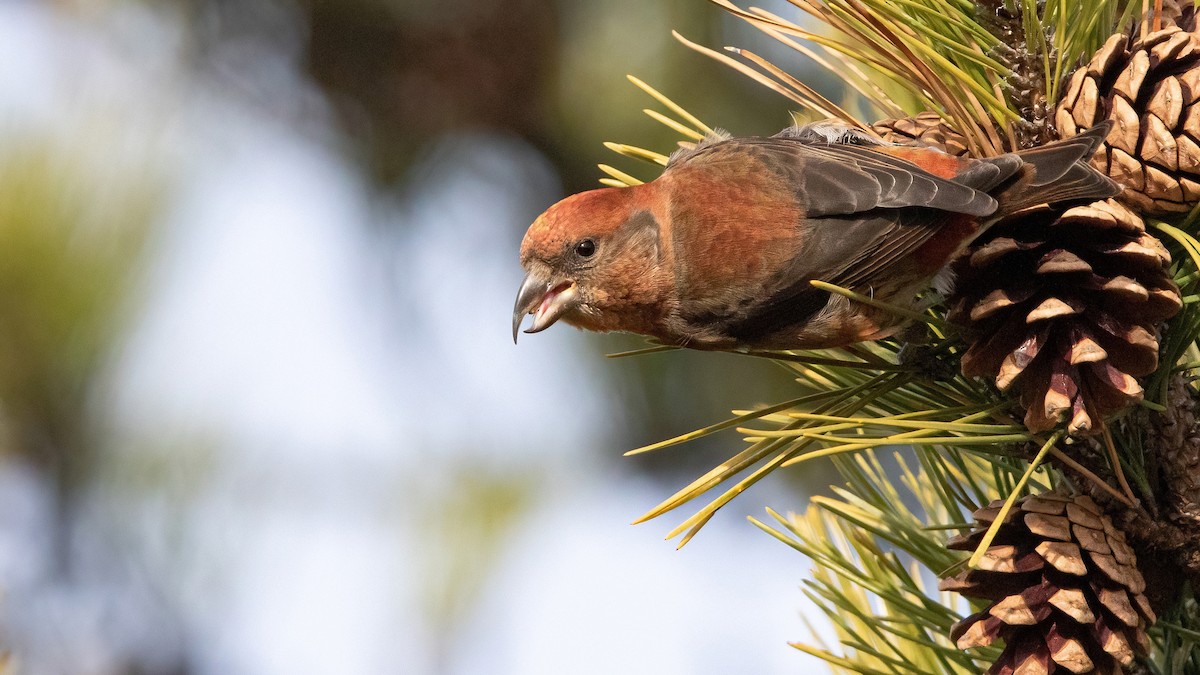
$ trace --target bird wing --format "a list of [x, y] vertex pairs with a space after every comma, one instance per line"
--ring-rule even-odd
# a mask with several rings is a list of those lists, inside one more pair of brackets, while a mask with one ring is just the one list
[[[746, 342], [807, 320], [822, 309], [830, 296], [809, 284], [814, 278], [860, 292], [873, 294], [875, 282], [896, 275], [945, 226], [970, 222], [995, 211], [997, 202], [984, 191], [1009, 177], [1019, 168], [1020, 161], [966, 163], [962, 181], [935, 175], [907, 159], [863, 146], [803, 142], [785, 138], [752, 138], [712, 144], [669, 166], [667, 173], [711, 186], [708, 193], [719, 192], [722, 181], [753, 193], [743, 195], [733, 186], [720, 198], [702, 199], [702, 208], [681, 204], [681, 222], [674, 228], [677, 245], [698, 247], [683, 256], [691, 269], [679, 269], [679, 283], [692, 297], [690, 319], [696, 323], [720, 321], [726, 334]], [[723, 239], [727, 250], [712, 250], [715, 235], [702, 231], [710, 227], [737, 230]], [[748, 263], [741, 267], [713, 262], [732, 255], [744, 256]], [[794, 204], [791, 210], [764, 209], [763, 204]], [[953, 247], [970, 233], [955, 233]]]
[[981, 216], [991, 215], [998, 204], [985, 190], [1014, 172], [1020, 163], [999, 164], [988, 162], [972, 162], [966, 176], [946, 178], [931, 173], [904, 157], [889, 154], [886, 147], [823, 143], [783, 137], [765, 138], [741, 138], [710, 144], [669, 164], [668, 171], [683, 166], [705, 166], [717, 168], [722, 164], [756, 162], [787, 181], [804, 200], [809, 217], [856, 213], [876, 208], [897, 208], [920, 206], [950, 212]]

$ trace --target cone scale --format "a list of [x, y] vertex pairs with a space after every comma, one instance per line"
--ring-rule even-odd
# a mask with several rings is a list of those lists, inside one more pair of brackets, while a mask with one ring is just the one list
[[1063, 210], [1046, 208], [1023, 214], [993, 227], [955, 263], [956, 287], [951, 302], [950, 319], [962, 327], [970, 343], [961, 360], [965, 375], [990, 378], [1000, 390], [1018, 392], [1029, 429], [1042, 432], [1064, 423], [1072, 433], [1095, 432], [1104, 419], [1141, 399], [1143, 391], [1136, 378], [1153, 372], [1158, 367], [1157, 327], [1183, 306], [1169, 272], [1170, 256], [1158, 239], [1146, 232], [1142, 217], [1113, 199]]
[[[982, 648], [1003, 640], [1006, 646], [988, 671], [989, 675], [1072, 673], [1120, 673], [1150, 647], [1146, 630], [1157, 619], [1145, 595], [1145, 582], [1138, 570], [1136, 557], [1118, 528], [1090, 498], [1048, 493], [1024, 498], [1016, 503], [977, 568], [941, 580], [939, 588], [988, 602], [984, 608], [953, 625], [950, 637], [960, 649]], [[949, 549], [974, 550], [995, 518], [1002, 501], [975, 512], [976, 528], [947, 542]]]
[[1174, 24], [1140, 38], [1114, 34], [1084, 67], [1079, 68], [1071, 78], [1054, 117], [1059, 136], [1069, 137], [1107, 118], [1115, 121], [1102, 150], [1093, 158], [1093, 164], [1126, 188], [1119, 198], [1143, 215], [1164, 216], [1188, 212], [1200, 198], [1200, 36]]

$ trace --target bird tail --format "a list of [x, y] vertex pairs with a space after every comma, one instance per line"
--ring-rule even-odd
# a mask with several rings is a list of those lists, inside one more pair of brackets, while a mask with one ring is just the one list
[[1085, 200], [1094, 201], [1118, 195], [1122, 188], [1088, 163], [1112, 127], [1112, 121], [1105, 121], [1075, 136], [1038, 147], [985, 160], [1001, 169], [999, 175], [1006, 176], [992, 185], [972, 186], [987, 192], [997, 200], [999, 206], [991, 218], [998, 220], [1028, 208], [1041, 205]]

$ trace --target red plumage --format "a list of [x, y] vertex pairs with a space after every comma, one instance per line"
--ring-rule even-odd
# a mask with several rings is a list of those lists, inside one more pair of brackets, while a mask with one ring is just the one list
[[889, 336], [903, 324], [898, 316], [816, 288], [811, 282], [818, 279], [895, 305], [908, 306], [979, 232], [1001, 218], [1037, 204], [1102, 199], [1118, 192], [1116, 185], [1086, 164], [1108, 129], [1102, 126], [1076, 137], [1028, 151], [983, 159], [957, 158], [933, 149], [882, 145], [845, 129], [831, 135], [827, 126], [791, 128], [769, 138], [710, 139], [673, 157], [661, 177], [645, 185], [589, 191], [566, 198], [548, 209], [529, 229], [521, 246], [521, 262], [527, 273], [514, 308], [514, 339], [525, 315], [535, 314], [529, 333], [540, 331], [559, 320], [590, 330], [631, 332], [652, 336], [665, 343], [703, 349], [765, 348], [798, 349], [834, 347]]

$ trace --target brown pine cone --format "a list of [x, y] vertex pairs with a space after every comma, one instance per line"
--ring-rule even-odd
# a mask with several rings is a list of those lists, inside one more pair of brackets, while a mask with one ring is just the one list
[[954, 265], [956, 288], [950, 299], [950, 321], [962, 326], [970, 345], [960, 364], [966, 376], [992, 378], [1002, 392], [1016, 386], [1026, 411], [1025, 424], [1035, 432], [1053, 428], [1066, 418], [1072, 434], [1098, 430], [1100, 420], [1142, 398], [1142, 389], [1135, 378], [1155, 371], [1158, 357], [1157, 327], [1182, 307], [1178, 289], [1168, 273], [1170, 256], [1158, 239], [1146, 232], [1142, 218], [1112, 199], [1065, 210], [1043, 207], [995, 225], [974, 242]]
[[[1162, 215], [1189, 211], [1200, 199], [1200, 36], [1173, 24], [1142, 38], [1113, 35], [1084, 67], [1079, 68], [1071, 79], [1054, 118], [1060, 136], [1069, 137], [1107, 118], [1116, 122], [1102, 149], [1093, 159], [1093, 164], [1126, 187], [1120, 198], [1145, 215]], [[1194, 15], [1185, 20], [1194, 24]]]
[[1179, 26], [1184, 30], [1194, 32], [1196, 28], [1196, 11], [1194, 0], [1163, 0], [1156, 25], [1154, 1], [1150, 3], [1150, 10], [1147, 19], [1150, 23], [1151, 30], [1157, 30], [1171, 26]]
[[968, 150], [964, 137], [944, 122], [937, 113], [926, 111], [908, 118], [897, 118], [881, 120], [872, 125], [872, 129], [886, 142], [904, 145], [922, 145], [936, 148], [956, 156], [965, 156]]
[[[953, 625], [950, 637], [960, 649], [988, 646], [999, 640], [1005, 641], [1005, 649], [986, 673], [990, 675], [1024, 673], [1122, 673], [1138, 653], [1146, 653], [1150, 647], [1146, 630], [1157, 619], [1144, 593], [1145, 582], [1137, 567], [1137, 558], [1113, 523], [1090, 498], [1047, 493], [1023, 498], [1015, 504], [977, 568], [943, 579], [938, 588], [989, 601], [986, 608]], [[997, 501], [974, 513], [978, 525], [972, 532], [952, 538], [946, 545], [953, 550], [974, 551], [997, 516], [1002, 502]]]

